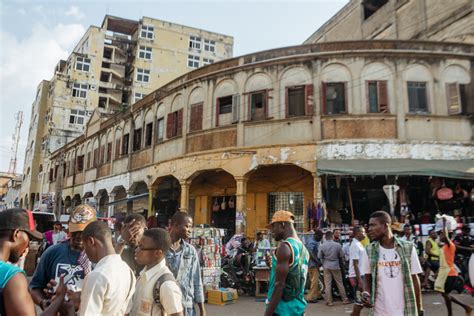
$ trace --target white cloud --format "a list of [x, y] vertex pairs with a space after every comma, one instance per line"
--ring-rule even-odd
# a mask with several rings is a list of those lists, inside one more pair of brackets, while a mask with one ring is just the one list
[[25, 9], [21, 8], [19, 8], [18, 11], [18, 13], [22, 15], [26, 15], [26, 13], [27, 13]]
[[[33, 28], [30, 36], [21, 40], [9, 33], [0, 31], [0, 74], [1, 129], [5, 137], [2, 136], [3, 144], [9, 147], [11, 140], [9, 135], [13, 134], [15, 126], [14, 115], [19, 110], [24, 110], [24, 122], [22, 127], [21, 140], [18, 157], [18, 165], [17, 172], [22, 172], [25, 146], [27, 141], [31, 106], [34, 100], [38, 84], [44, 79], [48, 80], [52, 77], [54, 68], [60, 59], [66, 59], [73, 48], [85, 32], [85, 28], [79, 24], [59, 24], [52, 28], [48, 28], [41, 24], [37, 24]], [[9, 157], [0, 154], [0, 171], [8, 169]]]
[[81, 12], [77, 6], [71, 6], [65, 13], [66, 16], [70, 16], [75, 18], [78, 20], [80, 20], [84, 18], [85, 16], [85, 14]]

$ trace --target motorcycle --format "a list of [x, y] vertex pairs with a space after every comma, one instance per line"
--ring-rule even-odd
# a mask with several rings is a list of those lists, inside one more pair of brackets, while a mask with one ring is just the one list
[[255, 295], [255, 273], [253, 269], [255, 265], [253, 256], [249, 249], [242, 247], [239, 247], [235, 256], [231, 256], [229, 255], [222, 258], [221, 267], [221, 287], [228, 287], [236, 289], [242, 294], [245, 294], [253, 296]]

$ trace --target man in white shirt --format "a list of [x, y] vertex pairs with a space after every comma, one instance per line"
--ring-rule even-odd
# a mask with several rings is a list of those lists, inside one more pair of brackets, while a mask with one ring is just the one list
[[391, 218], [389, 214], [383, 211], [377, 211], [372, 214], [369, 221], [368, 235], [373, 242], [368, 248], [363, 258], [364, 264], [365, 281], [364, 292], [362, 296], [362, 300], [365, 306], [371, 308], [370, 315], [381, 316], [387, 316], [422, 315], [421, 290], [419, 280], [417, 275], [422, 271], [414, 245], [410, 242], [403, 241], [394, 236], [391, 230]]
[[359, 226], [353, 227], [353, 237], [352, 241], [350, 245], [349, 256], [349, 281], [353, 289], [355, 300], [354, 310], [362, 310], [361, 296], [361, 292], [363, 289], [363, 277], [364, 257], [366, 256], [365, 249], [361, 242], [366, 236], [364, 227]]
[[112, 242], [112, 233], [105, 222], [97, 221], [88, 224], [82, 234], [82, 238], [86, 254], [92, 263], [97, 263], [93, 271], [86, 276], [80, 298], [79, 316], [97, 316], [101, 315], [114, 316], [123, 316], [135, 290], [135, 278], [133, 272], [115, 251]]
[[[127, 309], [127, 313], [133, 316], [183, 316], [182, 294], [180, 288], [166, 264], [165, 256], [171, 245], [171, 239], [169, 234], [166, 230], [159, 228], [154, 228], [145, 231], [139, 243], [135, 253], [135, 259], [138, 264], [146, 267], [141, 272], [137, 282], [135, 294], [133, 296], [131, 303]], [[159, 304], [157, 301], [159, 297]]]

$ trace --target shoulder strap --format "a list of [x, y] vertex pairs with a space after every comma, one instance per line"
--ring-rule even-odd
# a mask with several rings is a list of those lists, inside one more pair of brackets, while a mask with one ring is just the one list
[[153, 294], [154, 302], [159, 305], [161, 306], [160, 299], [160, 289], [162, 284], [168, 281], [172, 281], [176, 282], [176, 281], [172, 273], [164, 273], [158, 278], [156, 282], [153, 290]]

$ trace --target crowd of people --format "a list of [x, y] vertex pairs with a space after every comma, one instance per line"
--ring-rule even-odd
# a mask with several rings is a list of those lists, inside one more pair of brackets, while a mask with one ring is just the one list
[[[59, 223], [48, 237], [36, 231], [31, 211], [12, 209], [0, 212], [0, 315], [35, 315], [36, 305], [41, 311], [41, 315], [139, 315], [206, 315], [205, 300], [198, 253], [188, 241], [194, 223], [187, 213], [178, 211], [172, 216], [168, 229], [148, 228], [145, 218], [138, 214], [128, 215], [121, 224], [117, 222], [114, 233], [106, 223], [98, 220], [94, 208], [87, 205], [78, 205], [72, 213], [68, 225], [68, 238], [62, 235]], [[431, 232], [424, 246], [407, 226], [398, 236], [389, 214], [383, 211], [373, 212], [366, 227], [358, 226], [353, 228], [350, 243], [343, 243], [340, 230], [315, 231], [305, 245], [299, 238], [294, 226], [295, 218], [291, 212], [282, 210], [274, 213], [269, 228], [278, 246], [272, 253], [267, 252], [265, 260], [270, 270], [265, 316], [277, 315], [304, 316], [308, 303], [316, 303], [324, 297], [328, 306], [333, 306], [336, 287], [343, 304], [353, 304], [352, 315], [359, 315], [365, 307], [371, 315], [423, 315], [421, 274], [437, 273], [433, 287], [444, 297], [449, 315], [453, 315], [451, 303], [459, 304], [469, 316], [472, 308], [450, 294], [454, 290], [461, 291], [458, 274], [454, 266], [454, 257], [457, 251], [469, 257], [474, 249], [473, 240], [467, 229], [452, 241], [444, 218], [442, 228]], [[24, 271], [14, 265], [25, 254], [31, 239], [42, 240], [45, 237], [49, 246], [43, 253], [29, 284]], [[259, 233], [254, 248], [270, 248], [270, 243]], [[320, 285], [320, 273], [323, 273], [324, 292]], [[429, 287], [429, 278], [425, 277], [422, 284]]]

